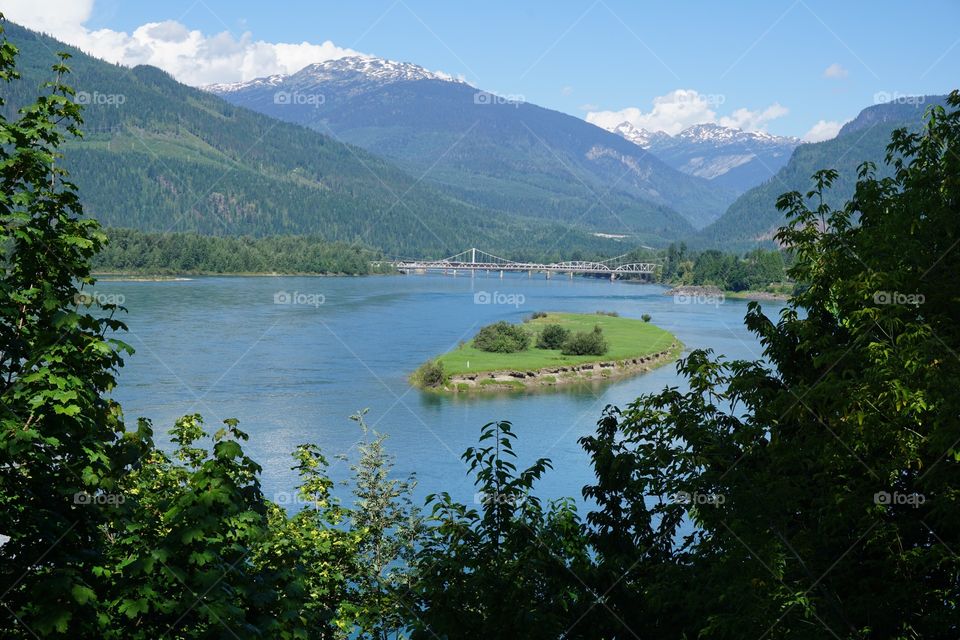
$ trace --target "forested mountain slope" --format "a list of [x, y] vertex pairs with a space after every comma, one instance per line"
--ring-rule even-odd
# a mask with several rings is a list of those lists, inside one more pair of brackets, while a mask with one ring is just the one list
[[836, 138], [818, 143], [802, 144], [795, 149], [788, 163], [766, 182], [746, 192], [733, 203], [721, 218], [700, 232], [692, 244], [700, 246], [715, 246], [733, 250], [746, 249], [761, 243], [770, 243], [777, 229], [785, 223], [784, 217], [774, 206], [779, 195], [791, 191], [808, 192], [811, 187], [811, 175], [819, 169], [833, 168], [839, 172], [839, 177], [827, 194], [826, 199], [831, 206], [839, 206], [853, 195], [858, 166], [866, 160], [876, 163], [879, 176], [890, 175], [891, 169], [884, 162], [892, 131], [898, 127], [919, 128], [924, 112], [931, 106], [945, 104], [946, 96], [927, 96], [872, 106], [864, 110], [853, 120], [843, 127]]
[[[6, 35], [20, 50], [22, 81], [5, 89], [7, 116], [32, 98], [41, 84], [51, 78], [57, 51], [72, 53], [70, 81], [84, 107], [84, 137], [65, 146], [65, 162], [79, 188], [87, 212], [105, 225], [160, 231], [189, 231], [220, 235], [318, 234], [326, 239], [374, 246], [395, 254], [446, 256], [473, 245], [507, 253], [556, 248], [559, 236], [570, 246], [615, 253], [609, 242], [565, 226], [501, 215], [463, 202], [429, 187], [385, 160], [314, 131], [232, 105], [210, 94], [181, 84], [154, 67], [142, 66], [131, 69], [98, 60], [51, 38], [8, 23]], [[690, 228], [681, 222], [668, 230], [673, 234]], [[657, 241], [657, 230], [651, 230], [646, 240]]]

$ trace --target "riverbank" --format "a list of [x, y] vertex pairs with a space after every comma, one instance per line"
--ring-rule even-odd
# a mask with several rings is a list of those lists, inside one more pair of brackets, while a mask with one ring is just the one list
[[790, 299], [790, 294], [785, 292], [779, 292], [748, 290], [740, 291], [723, 290], [716, 286], [704, 285], [680, 285], [664, 291], [664, 295], [672, 296], [679, 301], [696, 301], [721, 302], [726, 298], [757, 300], [784, 301]]
[[515, 353], [493, 353], [477, 349], [472, 340], [431, 361], [442, 368], [442, 380], [435, 379], [433, 385], [424, 384], [421, 371], [411, 376], [411, 382], [419, 388], [450, 393], [485, 391], [513, 391], [531, 388], [545, 388], [638, 375], [676, 359], [682, 351], [683, 344], [669, 332], [642, 320], [598, 314], [551, 313], [526, 321], [522, 326], [532, 335], [531, 342], [535, 346], [540, 333], [548, 325], [559, 325], [571, 332], [591, 331], [598, 325], [609, 347], [602, 355], [566, 355], [559, 349], [544, 349], [534, 346]]
[[234, 277], [238, 278], [247, 277], [315, 277], [319, 278], [334, 277], [365, 277], [398, 274], [381, 272], [367, 273], [299, 272], [235, 272], [189, 271], [181, 272], [176, 275], [143, 273], [133, 272], [94, 271], [90, 273], [100, 282], [131, 281], [153, 282], [176, 281], [188, 281], [198, 277]]

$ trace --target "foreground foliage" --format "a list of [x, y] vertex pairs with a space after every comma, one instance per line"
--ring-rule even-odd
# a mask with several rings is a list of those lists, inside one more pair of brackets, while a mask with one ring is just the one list
[[[812, 192], [785, 194], [778, 203], [791, 220], [777, 237], [796, 257], [788, 275], [802, 285], [775, 322], [752, 302], [745, 321], [764, 346], [763, 361], [729, 361], [699, 349], [678, 364], [687, 386], [641, 397], [622, 411], [608, 406], [594, 434], [581, 439], [597, 478], [582, 491], [591, 508], [582, 521], [571, 498], [544, 504], [533, 493], [551, 463], [543, 457], [519, 471], [510, 422], [489, 423], [463, 457], [478, 489], [473, 506], [443, 494], [429, 496], [427, 519], [410, 502], [415, 481], [393, 479], [383, 439], [355, 415], [362, 432], [350, 506], [337, 501], [321, 450], [308, 444], [292, 453], [300, 480], [295, 496], [266, 497], [260, 487], [260, 467], [242, 451], [247, 436], [232, 419], [210, 437], [197, 414], [176, 421], [170, 454], [156, 447], [148, 420], [126, 430], [120, 408], [108, 398], [127, 346], [107, 336], [125, 328], [112, 315], [119, 309], [84, 297], [92, 258], [106, 240], [96, 221], [83, 217], [75, 189], [57, 163], [65, 133], [76, 134], [81, 119], [59, 63], [42, 97], [12, 120], [0, 118], [0, 249], [4, 268], [0, 284], [0, 534], [0, 636], [6, 638], [349, 638], [719, 638], [956, 638], [960, 633], [960, 448], [960, 324], [954, 279], [960, 264], [960, 93], [950, 94], [951, 112], [935, 108], [923, 133], [896, 132], [889, 148], [892, 176], [877, 178], [871, 165], [860, 168], [854, 198], [839, 211], [823, 203], [836, 172], [818, 172]], [[0, 42], [0, 83], [15, 80], [14, 48]]]
[[[786, 193], [777, 204], [791, 219], [777, 237], [797, 255], [790, 275], [804, 286], [774, 323], [753, 302], [745, 320], [763, 343], [766, 362], [728, 361], [697, 350], [679, 365], [690, 390], [670, 389], [640, 399], [622, 414], [610, 413], [597, 436], [584, 439], [598, 472], [598, 483], [584, 494], [606, 507], [590, 516], [601, 573], [616, 583], [607, 600], [624, 624], [639, 633], [653, 622], [649, 637], [771, 638], [950, 638], [960, 633], [960, 558], [953, 552], [960, 544], [960, 462], [957, 382], [960, 378], [960, 308], [954, 278], [960, 263], [960, 111], [960, 94], [950, 96], [951, 113], [934, 108], [925, 133], [896, 132], [889, 153], [894, 176], [876, 179], [871, 165], [862, 166], [853, 200], [837, 211], [822, 203], [836, 173], [820, 171], [810, 194]], [[650, 554], [639, 556], [628, 548], [637, 543]], [[674, 616], [656, 619], [668, 602]], [[610, 636], [622, 624], [608, 618]], [[645, 505], [647, 495], [663, 497]]]

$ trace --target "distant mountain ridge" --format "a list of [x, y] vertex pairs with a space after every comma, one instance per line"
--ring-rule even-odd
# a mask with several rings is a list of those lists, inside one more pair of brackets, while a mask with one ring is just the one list
[[202, 87], [207, 91], [218, 94], [238, 92], [261, 87], [278, 87], [286, 83], [293, 87], [310, 88], [321, 84], [338, 83], [346, 85], [353, 83], [378, 83], [385, 84], [401, 81], [436, 80], [465, 84], [465, 82], [443, 73], [432, 72], [416, 64], [366, 56], [349, 56], [342, 58], [311, 64], [290, 75], [279, 74], [242, 82], [213, 84]]
[[693, 244], [736, 250], [745, 250], [761, 244], [771, 244], [777, 229], [785, 223], [785, 218], [775, 207], [776, 199], [783, 193], [793, 191], [805, 193], [811, 189], [811, 175], [821, 169], [836, 169], [840, 175], [826, 196], [827, 203], [837, 208], [853, 196], [857, 167], [865, 161], [875, 162], [879, 176], [891, 175], [892, 170], [884, 161], [891, 134], [897, 128], [919, 129], [922, 125], [924, 112], [932, 105], [946, 105], [946, 96], [924, 96], [913, 99], [873, 105], [862, 110], [858, 116], [844, 126], [835, 138], [817, 143], [808, 143], [798, 146], [787, 164], [766, 182], [742, 194], [719, 219], [699, 232], [692, 240]]
[[4, 84], [4, 115], [13, 118], [18, 108], [34, 101], [42, 84], [52, 79], [57, 50], [70, 53], [68, 83], [75, 88], [83, 110], [83, 139], [71, 139], [63, 146], [64, 162], [77, 186], [86, 213], [99, 219], [105, 225], [151, 231], [188, 231], [211, 235], [318, 234], [328, 240], [377, 247], [395, 255], [443, 257], [474, 245], [515, 255], [539, 251], [557, 251], [557, 236], [577, 248], [612, 252], [623, 246], [555, 222], [505, 215], [466, 203], [441, 192], [379, 157], [303, 127], [279, 121], [230, 104], [208, 93], [179, 83], [168, 74], [150, 65], [128, 68], [101, 61], [56, 40], [8, 22], [3, 35], [20, 50], [16, 65], [23, 79]]
[[636, 127], [627, 121], [615, 126], [611, 131], [647, 150], [674, 168], [689, 174], [707, 179], [740, 193], [759, 184], [771, 176], [788, 161], [791, 153], [801, 142], [799, 138], [776, 136], [762, 132], [751, 132], [711, 123], [694, 124], [673, 136], [661, 131], [652, 132]]
[[855, 132], [864, 130], [877, 125], [896, 124], [914, 120], [929, 107], [935, 105], [945, 106], [945, 96], [926, 95], [924, 96], [903, 96], [897, 97], [893, 100], [873, 105], [865, 108], [852, 120], [843, 125], [837, 135], [840, 136]]
[[737, 194], [727, 187], [676, 170], [638, 146], [578, 118], [524, 102], [520, 97], [500, 96], [414, 65], [372, 58], [351, 57], [309, 65], [296, 73], [204, 88], [231, 102], [289, 122], [300, 123], [398, 162], [425, 181], [459, 199], [510, 214], [539, 217], [573, 223], [602, 232], [663, 238], [682, 235], [717, 218]]

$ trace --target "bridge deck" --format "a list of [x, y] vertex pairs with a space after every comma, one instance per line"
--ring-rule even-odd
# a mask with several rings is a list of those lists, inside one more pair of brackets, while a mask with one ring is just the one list
[[400, 272], [421, 271], [519, 271], [557, 273], [604, 274], [613, 277], [619, 274], [650, 274], [655, 272], [657, 264], [641, 262], [628, 262], [624, 260], [627, 254], [601, 262], [591, 261], [569, 261], [549, 263], [517, 262], [498, 257], [475, 248], [470, 249], [442, 260], [398, 260], [390, 263]]
[[520, 272], [525, 271], [567, 273], [602, 274], [654, 273], [657, 265], [653, 263], [633, 263], [612, 267], [605, 265], [554, 263], [550, 264], [534, 263], [513, 263], [509, 264], [495, 263], [483, 263], [435, 261], [400, 261], [392, 263], [400, 272], [415, 271], [501, 271]]

